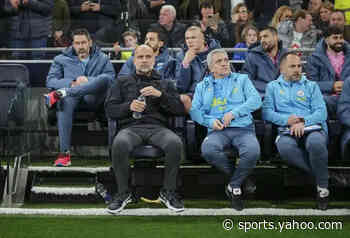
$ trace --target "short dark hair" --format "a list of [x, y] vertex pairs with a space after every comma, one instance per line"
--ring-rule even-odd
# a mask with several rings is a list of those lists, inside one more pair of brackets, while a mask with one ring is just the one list
[[133, 31], [126, 31], [122, 34], [122, 38], [127, 37], [125, 36], [130, 36], [137, 40], [137, 33]]
[[289, 51], [285, 53], [280, 57], [280, 58], [279, 66], [281, 67], [281, 66], [286, 60], [289, 55], [293, 55], [299, 57], [300, 59], [300, 56], [298, 52], [294, 51]]
[[159, 40], [164, 42], [164, 45], [166, 45], [167, 41], [167, 36], [163, 30], [159, 28], [155, 27], [151, 28], [146, 32], [148, 33], [152, 32], [153, 33], [157, 33], [158, 37]]
[[276, 29], [277, 28], [275, 28], [271, 26], [264, 26], [266, 27], [262, 27], [260, 30], [260, 32], [267, 30], [268, 31], [275, 35], [278, 35], [278, 33]]
[[332, 25], [328, 27], [323, 33], [324, 38], [326, 38], [332, 35], [336, 34], [340, 34], [344, 35], [344, 30], [341, 28], [335, 25]]
[[204, 8], [213, 8], [215, 12], [214, 5], [209, 1], [203, 1], [200, 5], [200, 9], [199, 7], [200, 10]]
[[74, 36], [79, 35], [85, 35], [90, 41], [91, 39], [91, 37], [87, 29], [83, 28], [78, 28], [80, 29], [76, 29], [72, 31], [71, 36], [72, 40], [74, 40]]
[[305, 10], [299, 10], [294, 13], [292, 18], [293, 22], [295, 22], [300, 18], [305, 19], [307, 15], [311, 15], [310, 13]]

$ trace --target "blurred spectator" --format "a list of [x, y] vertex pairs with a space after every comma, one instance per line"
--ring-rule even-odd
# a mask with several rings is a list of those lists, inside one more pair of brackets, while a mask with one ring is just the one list
[[318, 18], [320, 9], [322, 5], [323, 1], [324, 0], [310, 0], [308, 4], [308, 9], [307, 9], [310, 13], [315, 21], [316, 18]]
[[282, 42], [284, 48], [314, 48], [317, 43], [318, 37], [320, 32], [313, 27], [312, 22], [312, 15], [304, 10], [300, 10], [295, 13], [293, 17], [293, 21], [289, 21], [281, 22], [277, 29], [279, 38]]
[[[8, 23], [9, 16], [16, 14], [16, 12], [19, 6], [20, 1], [18, 0], [0, 0], [0, 48], [3, 47], [8, 47], [8, 43], [9, 41], [7, 37], [8, 37], [8, 27], [9, 21]], [[2, 57], [1, 55], [6, 55], [1, 52], [0, 53], [0, 57]]]
[[273, 16], [279, 7], [280, 7], [284, 5], [289, 5], [289, 0], [245, 0], [245, 2], [247, 6], [249, 11], [253, 12], [254, 16], [253, 18], [258, 28], [262, 28], [270, 23]]
[[339, 97], [342, 91], [344, 81], [350, 77], [350, 47], [348, 43], [344, 41], [343, 32], [343, 28], [340, 28], [335, 25], [331, 25], [324, 33], [324, 38], [317, 45], [315, 50], [312, 55], [308, 58], [307, 63], [306, 71], [309, 79], [317, 82], [320, 88], [326, 102], [329, 118], [336, 118], [337, 105]]
[[161, 7], [158, 23], [151, 24], [149, 28], [157, 28], [161, 29], [166, 36], [167, 38], [167, 47], [172, 48], [177, 48], [182, 47], [184, 43], [185, 25], [176, 21], [176, 10], [174, 6], [170, 5], [165, 5]]
[[97, 31], [107, 28], [112, 25], [118, 20], [120, 19], [121, 7], [120, 0], [70, 0], [69, 3], [72, 19], [72, 29], [82, 28], [86, 28], [90, 33], [93, 38], [94, 38]]
[[336, 10], [332, 12], [330, 18], [329, 23], [330, 27], [331, 25], [335, 25], [344, 30], [344, 39], [349, 42], [350, 42], [350, 29], [346, 28], [345, 25], [346, 21], [344, 12], [339, 10]]
[[179, 1], [180, 0], [143, 0], [143, 2], [152, 18], [156, 20], [159, 16], [160, 10], [163, 5], [172, 5], [176, 8], [178, 7]]
[[[16, 11], [16, 16], [11, 17], [9, 22], [10, 28], [9, 32], [10, 38], [10, 48], [38, 48], [47, 47], [48, 36], [51, 34], [52, 16], [52, 11], [54, 4], [52, 0], [38, 0], [34, 1], [30, 0], [22, 0], [19, 5]], [[31, 52], [31, 57], [35, 59], [42, 58], [46, 54], [42, 51]], [[13, 52], [13, 56], [16, 58], [23, 58], [30, 57], [26, 52]]]
[[288, 50], [282, 47], [282, 43], [279, 41], [277, 32], [275, 28], [268, 26], [260, 31], [259, 35], [260, 39], [260, 45], [256, 47], [249, 50], [246, 57], [245, 62], [242, 69], [242, 73], [248, 74], [250, 79], [262, 97], [264, 95], [267, 83], [277, 78], [279, 74], [279, 65], [280, 59]]
[[[258, 30], [255, 26], [251, 25], [248, 25], [243, 29], [242, 34], [242, 39], [244, 39], [244, 41], [236, 44], [234, 47], [235, 48], [249, 48], [257, 43], [259, 31]], [[233, 60], [245, 60], [247, 52], [235, 52], [233, 56]]]
[[323, 3], [322, 4], [320, 10], [320, 21], [318, 27], [317, 25], [315, 26], [323, 32], [328, 28], [329, 24], [330, 16], [332, 12], [333, 10], [334, 12], [334, 5], [331, 3], [327, 1]]
[[224, 47], [231, 47], [236, 44], [245, 40], [240, 38], [244, 27], [249, 24], [252, 24], [251, 17], [252, 16], [248, 11], [247, 7], [244, 3], [240, 3], [238, 4], [237, 4], [232, 13], [231, 18], [231, 22], [227, 24], [227, 27], [229, 36], [229, 40], [225, 43]]
[[293, 15], [292, 9], [288, 6], [281, 6], [276, 12], [272, 19], [270, 26], [271, 26], [277, 29], [280, 22], [285, 21], [291, 20]]
[[200, 0], [182, 0], [179, 7], [178, 11], [179, 19], [186, 20], [192, 20], [199, 19], [200, 17], [200, 12], [199, 8], [200, 4]]
[[133, 52], [134, 51], [121, 51], [121, 47], [130, 48], [131, 48], [135, 49], [137, 45], [138, 42], [137, 35], [135, 32], [131, 31], [127, 31], [122, 34], [122, 38], [123, 42], [122, 44], [120, 47], [119, 42], [117, 42], [113, 45], [114, 51], [117, 56], [118, 59], [125, 60], [129, 59], [132, 56]]
[[71, 23], [70, 16], [70, 11], [67, 3], [66, 0], [54, 0], [53, 19], [53, 46], [56, 47], [66, 47], [70, 45], [69, 36], [70, 27]]
[[289, 0], [289, 6], [292, 10], [293, 8], [293, 11], [301, 10], [304, 2], [306, 1], [304, 0]]
[[229, 39], [229, 35], [226, 27], [224, 22], [220, 19], [219, 14], [214, 14], [214, 5], [208, 1], [205, 1], [200, 4], [201, 20], [197, 23], [199, 23], [201, 28], [206, 35], [210, 38], [216, 39], [216, 40], [220, 42], [221, 45], [228, 41]]

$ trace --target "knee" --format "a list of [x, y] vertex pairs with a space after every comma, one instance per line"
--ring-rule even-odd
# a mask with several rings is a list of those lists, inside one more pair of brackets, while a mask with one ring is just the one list
[[202, 155], [207, 161], [214, 156], [223, 151], [222, 147], [218, 144], [214, 142], [210, 141], [206, 139], [205, 139], [201, 146], [201, 151]]
[[[114, 154], [125, 153], [129, 153], [132, 149], [130, 144], [127, 138], [126, 137], [117, 135], [114, 139], [113, 142], [112, 149], [112, 153]], [[115, 157], [114, 155], [113, 157]]]
[[248, 145], [247, 144], [246, 150], [244, 152], [244, 157], [245, 157], [250, 160], [255, 161], [259, 159], [260, 155], [260, 147], [259, 143], [252, 143]]
[[174, 134], [168, 137], [166, 145], [164, 149], [165, 151], [165, 153], [181, 153], [183, 149], [183, 143], [180, 137], [174, 133]]
[[276, 144], [278, 151], [282, 157], [283, 159], [285, 154], [286, 155], [292, 153], [293, 153], [293, 151], [297, 145], [293, 144], [295, 143], [290, 143], [287, 139], [286, 141], [283, 137], [281, 137]]
[[310, 152], [315, 152], [321, 154], [327, 154], [327, 146], [324, 142], [323, 140], [314, 139], [307, 142], [306, 149]]

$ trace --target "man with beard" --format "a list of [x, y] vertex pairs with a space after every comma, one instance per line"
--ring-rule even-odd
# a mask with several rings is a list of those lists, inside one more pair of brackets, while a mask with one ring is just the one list
[[344, 41], [343, 29], [342, 29], [332, 24], [324, 33], [324, 38], [317, 45], [312, 55], [308, 58], [307, 63], [306, 71], [309, 79], [318, 83], [327, 105], [328, 114], [330, 118], [334, 119], [336, 118], [337, 104], [339, 97], [343, 90], [344, 81], [350, 76], [350, 45]]
[[272, 27], [266, 27], [260, 31], [259, 35], [260, 39], [260, 45], [256, 47], [249, 50], [244, 64], [241, 72], [248, 74], [254, 85], [262, 97], [264, 96], [265, 92], [266, 84], [271, 81], [277, 79], [279, 72], [278, 66], [281, 56], [288, 51], [282, 47], [282, 43], [278, 39], [278, 35], [276, 29]]
[[[160, 73], [162, 79], [175, 80], [175, 75], [177, 63], [175, 59], [169, 55], [169, 50], [165, 47], [166, 41], [166, 36], [159, 28], [154, 28], [147, 31], [144, 45], [145, 44], [151, 47], [155, 54], [155, 62], [154, 69]], [[129, 75], [135, 72], [136, 69], [134, 63], [134, 58], [132, 55], [123, 66], [118, 74], [118, 78], [121, 76]]]
[[[129, 203], [137, 201], [133, 193], [130, 191], [128, 183], [129, 177], [129, 161], [131, 152], [138, 146], [147, 143], [161, 148], [165, 154], [164, 182], [158, 198], [171, 210], [178, 212], [185, 210], [183, 204], [175, 192], [178, 169], [183, 155], [183, 143], [179, 136], [172, 131], [166, 128], [169, 115], [185, 115], [184, 107], [174, 85], [171, 81], [162, 79], [158, 73], [153, 68], [155, 61], [155, 54], [154, 49], [147, 45], [141, 45], [136, 48], [133, 60], [136, 68], [135, 72], [125, 76], [120, 76], [115, 84], [110, 90], [106, 100], [105, 107], [108, 118], [118, 120], [120, 129], [121, 129], [114, 138], [112, 148], [112, 162], [118, 186], [118, 193], [114, 198], [107, 210], [110, 213], [115, 214], [119, 212]], [[142, 117], [138, 118], [133, 116], [134, 112], [142, 113]], [[141, 101], [139, 96], [144, 96], [145, 100]]]
[[54, 164], [56, 166], [71, 166], [70, 151], [72, 124], [74, 111], [78, 108], [82, 108], [94, 111], [98, 110], [104, 102], [107, 90], [113, 83], [115, 75], [114, 69], [109, 59], [92, 41], [89, 32], [85, 29], [77, 29], [72, 34], [72, 46], [64, 50], [62, 54], [56, 56], [48, 74], [46, 82], [46, 86], [51, 92], [45, 95], [46, 103], [49, 108], [56, 106], [57, 112], [58, 128], [60, 144], [60, 153]]
[[[191, 118], [198, 123], [207, 128], [208, 134], [204, 140], [201, 147], [202, 155], [207, 162], [213, 165], [228, 176], [230, 180], [225, 190], [228, 197], [231, 201], [232, 208], [239, 211], [244, 208], [242, 198], [243, 196], [241, 188], [242, 185], [254, 168], [260, 155], [260, 148], [259, 143], [256, 137], [252, 114], [251, 113], [261, 107], [261, 98], [246, 74], [231, 73], [229, 59], [225, 50], [221, 49], [215, 49], [208, 54], [207, 59], [210, 75], [205, 77], [202, 81], [197, 84], [194, 96], [192, 107], [190, 111]], [[225, 147], [232, 145], [238, 150], [240, 159], [236, 168], [234, 161], [228, 158], [224, 151]]]
[[263, 119], [269, 121], [278, 126], [278, 135], [275, 142], [282, 159], [291, 165], [299, 168], [314, 176], [316, 182], [317, 194], [317, 205], [318, 209], [325, 210], [327, 209], [329, 197], [328, 182], [328, 151], [327, 146], [328, 136], [326, 120], [327, 116], [326, 106], [317, 83], [310, 81], [304, 76], [302, 76], [302, 67], [300, 57], [294, 52], [289, 52], [282, 56], [280, 66], [281, 75], [275, 80], [267, 84], [267, 86], [262, 109]]

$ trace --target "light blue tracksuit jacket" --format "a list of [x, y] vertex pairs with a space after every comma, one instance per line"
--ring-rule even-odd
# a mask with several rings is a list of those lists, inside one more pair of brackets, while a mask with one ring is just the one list
[[[222, 79], [216, 79], [211, 75], [204, 78], [196, 87], [191, 109], [190, 114], [192, 119], [202, 125], [208, 128], [209, 133], [212, 130], [214, 121], [217, 119], [222, 119], [225, 113], [230, 112], [234, 115], [234, 120], [231, 121], [230, 127], [245, 127], [250, 125], [254, 122], [251, 113], [260, 108], [262, 104], [260, 95], [259, 94], [246, 74], [230, 73], [230, 75]], [[223, 98], [220, 100], [215, 100], [214, 89], [214, 81], [222, 85], [223, 91]], [[221, 110], [214, 110], [214, 107], [219, 105]]]
[[305, 126], [316, 125], [316, 124], [321, 125], [323, 129], [327, 132], [327, 126], [326, 122], [327, 116], [327, 109], [320, 90], [316, 82], [308, 80], [303, 75], [300, 81], [294, 82], [286, 81], [282, 75], [280, 75], [277, 80], [268, 83], [264, 99], [262, 110], [263, 119], [271, 122], [279, 126], [288, 126], [287, 122], [289, 117], [294, 114], [296, 116], [304, 118], [305, 122]]

